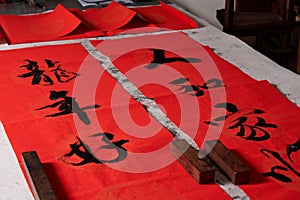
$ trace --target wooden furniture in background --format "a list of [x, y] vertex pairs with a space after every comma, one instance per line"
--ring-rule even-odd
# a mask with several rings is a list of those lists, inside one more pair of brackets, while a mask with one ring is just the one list
[[[295, 25], [296, 29], [299, 29], [300, 25], [300, 0], [294, 0], [294, 9], [296, 14], [295, 19], [295, 23], [296, 23]], [[300, 35], [298, 31], [297, 34], [298, 32], [296, 39], [294, 41], [295, 43], [298, 42], [297, 56], [296, 65], [296, 70], [295, 68], [296, 73], [300, 74]]]
[[300, 74], [300, 40], [299, 38], [298, 51], [298, 52], [296, 64], [296, 73]]
[[276, 36], [276, 39], [278, 39], [278, 45], [277, 52], [284, 52], [284, 50], [288, 49], [290, 39], [290, 35], [293, 28], [294, 18], [293, 10], [294, 0], [226, 0], [225, 9], [219, 10], [217, 12], [217, 17], [223, 26], [223, 31], [238, 37], [249, 36], [255, 36], [255, 49], [262, 52], [263, 45], [263, 41], [271, 36]]

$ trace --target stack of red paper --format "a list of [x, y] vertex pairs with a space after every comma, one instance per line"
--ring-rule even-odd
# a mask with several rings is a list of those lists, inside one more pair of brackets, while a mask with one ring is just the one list
[[[124, 31], [144, 27], [159, 27], [167, 29], [180, 29], [197, 28], [197, 24], [191, 19], [186, 16], [182, 13], [166, 4], [163, 3], [159, 6], [152, 6], [148, 7], [131, 9], [123, 6], [117, 2], [113, 2], [105, 8], [101, 9], [87, 9], [85, 12], [77, 9], [66, 9], [60, 4], [52, 12], [33, 15], [22, 16], [12, 15], [0, 15], [0, 25], [9, 44], [56, 40], [67, 39], [73, 39], [100, 36], [117, 34]], [[142, 32], [142, 30], [138, 30], [137, 32]]]

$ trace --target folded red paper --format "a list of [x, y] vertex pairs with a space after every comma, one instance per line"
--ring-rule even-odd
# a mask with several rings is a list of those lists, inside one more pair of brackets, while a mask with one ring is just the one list
[[87, 9], [85, 12], [77, 9], [66, 9], [60, 3], [52, 12], [32, 15], [16, 16], [18, 15], [0, 15], [0, 24], [4, 32], [6, 39], [9, 44], [47, 41], [67, 39], [74, 39], [118, 34], [125, 31], [132, 30], [130, 33], [137, 33], [153, 31], [158, 31], [153, 29], [136, 29], [143, 27], [153, 27], [157, 26], [168, 29], [181, 29], [196, 28], [197, 24], [192, 20], [177, 10], [163, 3], [159, 6], [153, 6], [142, 8], [130, 9], [114, 1], [103, 9], [97, 8]]
[[71, 13], [65, 8], [59, 4], [53, 12], [34, 15], [19, 16], [13, 15], [0, 15], [0, 23], [2, 28], [9, 43], [13, 43], [32, 42], [53, 40], [66, 35], [70, 33], [74, 30], [81, 24], [81, 20]]
[[102, 9], [98, 9], [94, 8], [88, 9], [86, 11], [82, 11], [77, 9], [71, 9], [72, 13], [76, 15], [79, 19], [81, 19], [84, 24], [90, 28], [102, 31], [107, 31], [116, 29], [121, 27], [125, 25], [131, 21], [136, 14], [134, 11], [114, 1], [106, 7]]
[[162, 2], [160, 2], [161, 6], [154, 6], [142, 7], [132, 8], [132, 10], [136, 11], [142, 18], [148, 22], [156, 25], [157, 26], [167, 29], [176, 30], [185, 29], [198, 28], [198, 26], [196, 22], [181, 12], [174, 8]]

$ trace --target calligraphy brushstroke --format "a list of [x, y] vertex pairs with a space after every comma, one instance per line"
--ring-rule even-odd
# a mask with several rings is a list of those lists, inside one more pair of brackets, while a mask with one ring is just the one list
[[154, 69], [160, 66], [160, 65], [170, 63], [177, 62], [192, 63], [201, 62], [201, 60], [197, 58], [191, 58], [173, 57], [169, 57], [167, 58], [165, 54], [165, 50], [159, 49], [148, 49], [153, 52], [153, 59], [150, 63], [145, 66], [145, 68], [149, 70]]
[[[300, 172], [298, 171], [293, 167], [294, 163], [290, 164], [277, 152], [272, 150], [266, 149], [265, 148], [260, 150], [260, 152], [265, 156], [270, 159], [272, 155], [272, 158], [279, 162], [284, 166], [276, 165], [278, 166], [272, 166], [270, 172], [267, 172], [263, 173], [263, 176], [268, 177], [270, 176], [282, 182], [292, 182], [292, 179], [289, 177], [281, 173], [274, 171], [276, 170], [280, 171], [279, 170], [287, 172], [289, 171], [293, 173], [296, 177], [300, 178]], [[289, 150], [289, 145], [287, 147]]]

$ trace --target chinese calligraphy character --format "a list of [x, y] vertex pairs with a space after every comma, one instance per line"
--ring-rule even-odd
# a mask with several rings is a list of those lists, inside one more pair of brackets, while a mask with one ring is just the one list
[[[102, 163], [102, 162], [95, 158], [91, 153], [91, 151], [89, 147], [85, 144], [82, 141], [78, 136], [77, 139], [78, 141], [74, 143], [69, 145], [71, 149], [71, 151], [60, 158], [60, 160], [66, 163], [71, 164], [75, 166], [79, 166], [84, 165], [90, 163], [95, 163], [97, 164]], [[65, 158], [73, 156], [74, 155], [75, 155], [82, 159], [84, 159], [83, 160], [77, 163], [70, 162], [66, 162], [65, 159]]]
[[67, 96], [68, 91], [50, 91], [50, 94], [49, 99], [55, 101], [61, 99], [63, 99], [50, 105], [45, 106], [37, 109], [35, 110], [42, 110], [48, 108], [53, 108], [57, 107], [60, 112], [52, 114], [47, 115], [44, 117], [56, 117], [62, 115], [70, 114], [72, 113], [76, 113], [81, 120], [83, 122], [87, 125], [91, 123], [87, 115], [84, 111], [84, 110], [88, 109], [97, 108], [101, 107], [98, 105], [86, 106], [81, 108], [77, 102], [75, 98]]
[[78, 73], [68, 71], [62, 68], [60, 62], [58, 61], [54, 61], [47, 59], [45, 59], [46, 65], [47, 63], [48, 68], [54, 68], [56, 69], [52, 69], [50, 72], [54, 73], [55, 76], [57, 80], [61, 83], [66, 83], [79, 76], [81, 74], [76, 74]]
[[40, 70], [39, 67], [38, 63], [35, 61], [30, 60], [26, 59], [27, 60], [23, 60], [29, 63], [28, 64], [20, 66], [20, 68], [25, 68], [30, 72], [23, 74], [19, 75], [16, 77], [24, 78], [33, 77], [32, 80], [31, 84], [33, 85], [37, 85], [40, 84], [41, 81], [43, 81], [47, 84], [45, 85], [53, 85], [54, 83], [52, 79], [47, 75], [46, 75], [44, 70]]
[[74, 72], [70, 72], [63, 69], [62, 69], [60, 65], [59, 66], [49, 72], [53, 72], [57, 80], [61, 83], [66, 83], [74, 79], [80, 75]]
[[[245, 113], [238, 109], [237, 106], [231, 103], [220, 103], [215, 105], [215, 107], [219, 108], [223, 108], [227, 110], [228, 114], [224, 116], [221, 116], [216, 118], [212, 121], [205, 121], [205, 123], [215, 126], [219, 125], [218, 124], [218, 121], [222, 121], [226, 120], [230, 122], [228, 123], [233, 123], [233, 125], [229, 126], [228, 129], [238, 129], [236, 136], [242, 137], [246, 140], [261, 141], [266, 140], [270, 138], [269, 132], [265, 129], [270, 128], [278, 128], [277, 124], [268, 123], [261, 117], [256, 116], [265, 113], [263, 110], [257, 109], [253, 109], [249, 110]], [[249, 118], [253, 118], [257, 119], [255, 124], [249, 123], [248, 124]], [[246, 134], [249, 133], [248, 137]], [[231, 120], [228, 119], [230, 118]]]
[[220, 79], [214, 78], [210, 79], [207, 81], [202, 85], [185, 84], [189, 81], [189, 79], [184, 77], [185, 78], [180, 78], [173, 81], [168, 84], [171, 84], [176, 85], [181, 87], [177, 90], [182, 90], [184, 94], [185, 93], [188, 93], [193, 96], [203, 96], [204, 94], [204, 90], [206, 90], [210, 89], [224, 86], [222, 81]]
[[197, 58], [190, 58], [174, 57], [166, 58], [165, 54], [165, 50], [159, 49], [150, 49], [148, 50], [153, 51], [153, 59], [149, 64], [145, 66], [145, 68], [151, 70], [149, 69], [154, 69], [158, 67], [159, 65], [167, 63], [178, 62], [190, 63], [201, 62], [201, 60]]
[[114, 149], [117, 151], [118, 155], [117, 157], [111, 160], [101, 161], [104, 162], [111, 163], [118, 162], [126, 158], [127, 154], [127, 150], [123, 147], [121, 146], [124, 144], [130, 141], [128, 140], [120, 140], [113, 142], [111, 141], [114, 139], [114, 135], [113, 134], [104, 132], [105, 133], [100, 133], [92, 135], [90, 136], [93, 137], [102, 137], [102, 141], [107, 144], [104, 147], [104, 145], [99, 147], [98, 150], [105, 149]]
[[[116, 150], [117, 152], [117, 157], [113, 158], [109, 160], [102, 160], [97, 158], [93, 155], [90, 147], [82, 142], [82, 141], [78, 136], [77, 139], [78, 141], [72, 144], [70, 144], [71, 151], [63, 156], [61, 159], [63, 162], [74, 165], [75, 166], [79, 166], [90, 163], [102, 164], [105, 163], [112, 163], [119, 162], [126, 158], [127, 154], [127, 151], [122, 145], [130, 141], [128, 140], [121, 140], [114, 142], [111, 141], [114, 139], [114, 135], [110, 133], [99, 133], [97, 134], [92, 135], [89, 137], [101, 137], [102, 139], [101, 141], [105, 143], [107, 145], [100, 145], [97, 150], [105, 149]], [[66, 158], [71, 157], [74, 155], [82, 159], [81, 161], [76, 163], [72, 162], [65, 162]]]
[[282, 164], [284, 166], [275, 166], [271, 167], [271, 171], [269, 172], [263, 173], [263, 176], [267, 177], [270, 176], [280, 181], [285, 182], [292, 182], [292, 179], [284, 175], [274, 171], [277, 169], [278, 170], [285, 171], [289, 171], [296, 175], [296, 176], [300, 178], [300, 172], [299, 172], [295, 169], [286, 161], [284, 160], [278, 152], [266, 149], [261, 149], [260, 152], [268, 158], [270, 158], [270, 155]]
[[[58, 61], [53, 61], [45, 58], [45, 62], [48, 67], [49, 68], [45, 68], [48, 70], [46, 75], [46, 70], [41, 70], [40, 71], [38, 62], [27, 59], [24, 61], [28, 62], [28, 64], [20, 66], [21, 68], [25, 68], [30, 72], [16, 76], [22, 78], [33, 77], [32, 84], [32, 85], [36, 85], [40, 84], [41, 80], [48, 84], [45, 85], [53, 85], [54, 83], [53, 78], [55, 77], [59, 83], [66, 83], [74, 79], [80, 75], [80, 74], [74, 72], [68, 71], [62, 68], [60, 62]], [[50, 75], [48, 74], [54, 74], [54, 77], [51, 78]]]

